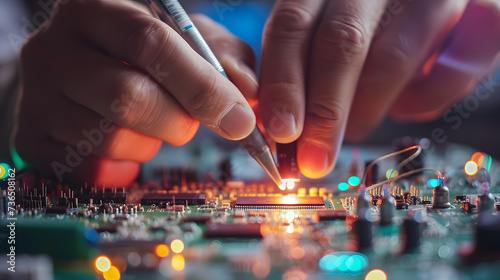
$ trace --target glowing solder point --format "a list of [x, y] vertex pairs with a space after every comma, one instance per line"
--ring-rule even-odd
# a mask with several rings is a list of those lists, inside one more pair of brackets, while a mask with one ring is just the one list
[[288, 178], [286, 179], [282, 179], [282, 183], [283, 184], [279, 185], [280, 190], [281, 190], [290, 189], [288, 190], [294, 189], [295, 185], [295, 183], [300, 181], [300, 179], [292, 179]]

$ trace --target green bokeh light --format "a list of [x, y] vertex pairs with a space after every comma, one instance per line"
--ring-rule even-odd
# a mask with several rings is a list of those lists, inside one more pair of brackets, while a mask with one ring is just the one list
[[351, 176], [350, 178], [349, 176], [348, 183], [352, 186], [358, 186], [360, 183], [360, 179], [356, 176]]
[[349, 274], [356, 275], [361, 273], [368, 268], [368, 261], [365, 255], [358, 253], [345, 251], [347, 252], [336, 252], [323, 256], [320, 260], [318, 264], [320, 269], [324, 272], [336, 274], [340, 274], [344, 275]]
[[349, 186], [350, 185], [345, 182], [342, 182], [338, 184], [338, 186], [339, 190], [344, 191], [348, 190]]

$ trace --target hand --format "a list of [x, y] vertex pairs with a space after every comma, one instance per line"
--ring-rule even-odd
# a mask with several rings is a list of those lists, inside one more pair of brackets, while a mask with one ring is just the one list
[[150, 15], [145, 6], [129, 1], [103, 0], [81, 1], [75, 0], [56, 6], [53, 17], [30, 38], [22, 50], [22, 93], [14, 133], [14, 142], [17, 151], [24, 160], [35, 167], [45, 176], [53, 176], [64, 182], [86, 182], [122, 186], [128, 184], [137, 176], [140, 163], [149, 160], [157, 153], [162, 141], [175, 145], [182, 145], [194, 137], [200, 122], [228, 139], [240, 139], [247, 136], [255, 126], [255, 116], [247, 100], [255, 103], [258, 88], [253, 70], [255, 58], [251, 48], [208, 19], [200, 16], [193, 17], [226, 70], [233, 83], [229, 81], [193, 50], [175, 30]]
[[500, 32], [500, 8], [496, 0], [473, 0], [469, 5], [467, 0], [390, 0], [350, 0], [322, 1], [278, 0], [265, 28], [259, 98], [261, 115], [268, 134], [277, 142], [286, 143], [298, 139], [298, 163], [302, 174], [312, 178], [322, 177], [332, 170], [346, 130], [346, 137], [351, 140], [360, 140], [370, 133], [389, 111], [399, 120], [427, 120], [438, 117], [444, 109], [469, 93], [493, 64], [500, 48], [500, 37], [492, 35]]

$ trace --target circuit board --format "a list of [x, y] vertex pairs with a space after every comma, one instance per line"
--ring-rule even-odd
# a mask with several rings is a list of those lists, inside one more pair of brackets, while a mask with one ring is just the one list
[[[66, 186], [47, 180], [40, 180], [33, 174], [16, 174], [15, 180], [4, 179], [0, 205], [1, 245], [0, 279], [107, 279], [345, 279], [349, 280], [422, 279], [490, 280], [500, 278], [500, 192], [497, 175], [498, 163], [482, 153], [466, 153], [468, 158], [458, 160], [440, 169], [444, 175], [441, 180], [426, 172], [416, 173], [386, 185], [361, 191], [363, 168], [352, 168], [336, 180], [319, 183], [304, 180], [283, 191], [267, 181], [247, 182], [230, 180], [209, 182], [150, 182], [122, 188], [106, 188], [94, 185]], [[402, 160], [379, 166], [373, 183], [394, 178], [404, 169], [395, 167]], [[436, 154], [439, 159], [450, 157]]]

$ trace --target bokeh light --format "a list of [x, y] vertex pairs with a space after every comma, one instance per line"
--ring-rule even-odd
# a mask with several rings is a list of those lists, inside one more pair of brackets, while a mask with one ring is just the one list
[[488, 171], [490, 171], [492, 160], [491, 156], [485, 153], [481, 152], [475, 152], [471, 157], [471, 161], [475, 162], [479, 169], [479, 167], [481, 167], [485, 168]]
[[253, 275], [258, 279], [264, 279], [268, 277], [271, 269], [270, 262], [265, 261], [258, 261], [253, 265], [252, 270]]
[[297, 260], [302, 259], [305, 255], [305, 251], [302, 247], [298, 246], [295, 246], [297, 247], [293, 247], [290, 251], [290, 254], [292, 258]]
[[381, 270], [378, 269], [374, 269], [367, 273], [365, 280], [387, 280], [387, 276], [385, 272]]
[[400, 173], [396, 170], [391, 169], [387, 170], [386, 174], [386, 178], [389, 179], [391, 179], [398, 176], [399, 174]]
[[171, 242], [171, 250], [175, 253], [181, 253], [184, 249], [184, 244], [180, 239], [176, 239]]
[[185, 260], [183, 256], [179, 254], [177, 254], [172, 257], [172, 268], [177, 271], [181, 271], [184, 269], [185, 265]]
[[476, 163], [475, 162], [471, 160], [466, 163], [464, 167], [464, 170], [467, 175], [471, 176], [475, 175], [478, 171], [478, 167]]
[[352, 186], [358, 186], [360, 183], [360, 179], [356, 176], [351, 176], [350, 178], [349, 176], [348, 183]]
[[349, 186], [349, 184], [345, 182], [342, 182], [338, 184], [338, 186], [339, 190], [344, 191], [348, 190]]
[[163, 258], [167, 257], [169, 255], [169, 251], [168, 246], [165, 245], [165, 244], [161, 244], [157, 246], [155, 251], [158, 257]]
[[3, 179], [7, 178], [9, 175], [9, 169], [11, 169], [9, 165], [5, 163], [0, 163], [0, 180]]
[[111, 267], [111, 262], [109, 258], [105, 256], [100, 256], [96, 259], [95, 263], [95, 267], [98, 271], [103, 272], [104, 272], [108, 271]]
[[431, 180], [430, 178], [427, 182], [428, 186], [432, 188], [434, 188], [438, 186], [440, 184], [439, 179], [433, 178]]
[[121, 276], [120, 272], [117, 267], [113, 266], [111, 266], [108, 270], [103, 273], [103, 276], [105, 280], [120, 280]]
[[339, 274], [346, 275], [344, 274], [356, 275], [361, 274], [368, 266], [368, 261], [367, 257], [363, 254], [354, 252], [333, 252], [326, 255], [321, 258], [318, 265], [321, 271], [333, 274]]

